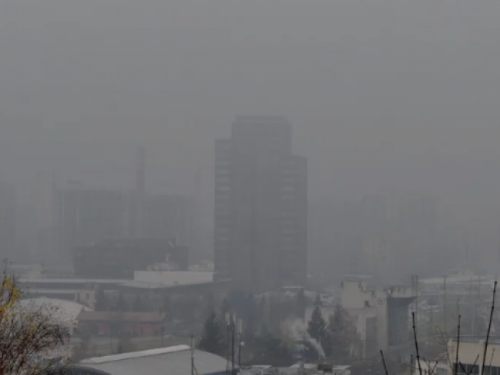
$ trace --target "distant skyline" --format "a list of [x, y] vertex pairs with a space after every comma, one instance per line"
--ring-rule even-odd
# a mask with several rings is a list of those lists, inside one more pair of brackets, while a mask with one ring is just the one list
[[488, 249], [497, 246], [500, 223], [500, 76], [497, 71], [500, 54], [500, 3], [462, 0], [423, 1], [281, 0], [210, 0], [174, 0], [42, 1], [0, 1], [0, 179], [16, 182], [28, 192], [37, 173], [58, 169], [61, 179], [79, 179], [90, 185], [127, 188], [134, 185], [134, 149], [144, 145], [148, 154], [148, 187], [154, 191], [194, 192], [195, 170], [202, 169], [201, 185], [202, 223], [210, 228], [213, 203], [213, 140], [223, 136], [235, 115], [286, 115], [294, 127], [294, 152], [309, 158], [309, 202], [330, 205], [380, 192], [421, 191], [435, 196], [449, 217], [487, 242]]

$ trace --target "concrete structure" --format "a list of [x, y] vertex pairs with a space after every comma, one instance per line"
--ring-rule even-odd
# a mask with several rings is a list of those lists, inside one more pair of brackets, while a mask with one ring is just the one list
[[[427, 362], [422, 360], [420, 363], [420, 367], [422, 370], [422, 374], [425, 375], [448, 375], [448, 371], [449, 367], [447, 363], [446, 362], [434, 361]], [[415, 368], [414, 375], [418, 370], [418, 363]]]
[[384, 289], [369, 287], [369, 277], [357, 275], [345, 277], [341, 284], [341, 305], [353, 318], [358, 332], [364, 344], [364, 355], [368, 357], [375, 355], [379, 350], [399, 352], [403, 352], [409, 349], [411, 343], [409, 315], [408, 307], [415, 298], [415, 294], [411, 287], [405, 286], [396, 286]]
[[141, 302], [141, 307], [146, 311], [163, 311], [168, 312], [167, 318], [170, 324], [176, 321], [185, 323], [190, 325], [191, 331], [193, 327], [204, 322], [207, 312], [217, 309], [223, 299], [227, 296], [230, 286], [229, 281], [217, 281], [197, 282], [196, 279], [191, 280], [187, 279], [178, 282], [174, 278], [161, 282], [128, 281], [118, 286], [119, 291], [124, 298], [130, 305], [134, 306], [139, 298]]
[[[450, 360], [452, 364], [448, 369], [448, 375], [452, 375], [457, 373], [462, 375], [471, 374], [483, 374], [482, 368], [486, 336], [463, 336], [460, 338], [458, 355], [459, 361], [457, 372], [455, 372], [455, 367], [458, 364], [455, 362], [457, 346], [457, 339], [452, 339], [448, 342], [447, 349], [450, 354]], [[484, 373], [485, 374], [500, 375], [500, 337], [494, 336], [489, 338]]]
[[305, 158], [291, 155], [292, 129], [286, 118], [265, 116], [240, 116], [232, 123], [231, 139], [218, 139], [215, 144], [215, 210], [214, 231], [215, 279], [232, 279], [236, 288], [261, 292], [285, 285], [306, 285], [307, 253], [307, 162]]
[[128, 336], [153, 336], [161, 335], [165, 332], [166, 313], [123, 312], [87, 311], [81, 311], [77, 318], [78, 328], [79, 332], [88, 332], [98, 336], [108, 336], [112, 334], [118, 334]]
[[[191, 373], [191, 350], [189, 346], [185, 345], [149, 350], [138, 352], [120, 354], [103, 357], [92, 358], [81, 361], [79, 365], [102, 371], [112, 375], [135, 375], [143, 373], [151, 375], [185, 375]], [[198, 350], [194, 350], [193, 355], [194, 359], [195, 373], [202, 375], [206, 375], [225, 374], [228, 367], [227, 360], [216, 355]]]
[[9, 268], [17, 278], [38, 278], [42, 277], [43, 271], [44, 271], [42, 265], [34, 263], [35, 264], [21, 264], [11, 263]]
[[98, 242], [76, 247], [74, 251], [74, 264], [75, 274], [80, 277], [103, 278], [128, 278], [132, 279], [135, 270], [147, 270], [149, 266], [169, 260], [178, 265], [178, 269], [183, 270], [187, 270], [188, 266], [188, 249], [182, 246], [178, 246], [174, 240], [162, 239], [107, 239]]
[[52, 298], [75, 302], [89, 307], [93, 309], [96, 301], [96, 289], [101, 288], [104, 290], [117, 290], [117, 286], [128, 280], [112, 279], [85, 279], [63, 278], [20, 278], [19, 282], [24, 291], [25, 296], [29, 298], [36, 298], [41, 297]]
[[167, 286], [174, 286], [205, 283], [209, 283], [213, 281], [213, 272], [184, 271], [169, 271], [165, 272], [159, 271], [134, 271], [134, 281], [139, 283], [156, 284]]
[[57, 249], [57, 255], [51, 262], [70, 264], [72, 260], [72, 252], [74, 247], [93, 243], [108, 238], [123, 238], [127, 232], [126, 223], [127, 199], [121, 191], [98, 189], [82, 188], [76, 183], [73, 187], [55, 189], [55, 198], [54, 206], [55, 216], [55, 245]]
[[198, 299], [205, 298], [208, 303], [216, 305], [226, 295], [229, 285], [228, 281], [213, 282], [213, 272], [183, 271], [134, 271], [134, 279], [115, 279], [35, 278], [20, 278], [19, 283], [25, 290], [25, 296], [30, 298], [41, 297], [54, 298], [77, 302], [94, 309], [96, 301], [96, 291], [100, 289], [110, 296], [116, 296], [121, 292], [131, 307], [139, 297], [144, 302], [142, 307], [143, 311], [158, 311], [165, 308], [165, 298], [172, 298], [174, 301], [176, 297]]
[[149, 195], [145, 196], [144, 212], [143, 211], [144, 224], [143, 237], [148, 238], [154, 238], [175, 239], [178, 245], [192, 247], [193, 227], [193, 200], [191, 197], [178, 194], [164, 194], [162, 195]]

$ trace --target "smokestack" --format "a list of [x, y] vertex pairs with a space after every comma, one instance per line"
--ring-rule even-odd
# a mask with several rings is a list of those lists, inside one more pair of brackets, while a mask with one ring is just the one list
[[140, 194], [142, 196], [145, 192], [145, 167], [146, 169], [145, 160], [145, 149], [142, 147], [138, 147], [136, 153], [136, 192]]

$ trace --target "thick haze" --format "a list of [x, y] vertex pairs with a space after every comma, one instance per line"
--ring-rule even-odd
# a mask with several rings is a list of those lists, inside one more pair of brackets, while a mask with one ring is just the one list
[[202, 167], [206, 221], [211, 219], [213, 139], [228, 135], [235, 114], [272, 114], [288, 116], [294, 127], [296, 151], [310, 158], [310, 200], [314, 203], [350, 199], [387, 189], [424, 191], [439, 197], [455, 221], [466, 223], [480, 232], [494, 233], [500, 226], [500, 73], [500, 2], [444, 1], [388, 1], [220, 0], [202, 1], [58, 0], [30, 1], [0, 0], [0, 168], [6, 179], [29, 182], [32, 174], [57, 168], [61, 179], [81, 178], [91, 184], [133, 186], [134, 146], [145, 145], [148, 153], [149, 185], [156, 189], [192, 190], [196, 167]]

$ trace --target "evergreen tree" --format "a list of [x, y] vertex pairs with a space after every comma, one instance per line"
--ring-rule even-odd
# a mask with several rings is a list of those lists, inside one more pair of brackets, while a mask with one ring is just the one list
[[315, 339], [323, 348], [327, 357], [328, 355], [327, 350], [325, 350], [325, 345], [329, 350], [329, 342], [330, 340], [327, 323], [324, 318], [321, 312], [319, 305], [316, 305], [311, 316], [311, 320], [309, 321], [307, 331], [311, 338]]
[[352, 351], [355, 350], [358, 343], [358, 337], [355, 326], [348, 312], [339, 305], [337, 304], [334, 315], [330, 316], [329, 323], [330, 341], [332, 358], [337, 361], [350, 360]]
[[279, 367], [290, 366], [294, 361], [292, 352], [285, 342], [278, 337], [274, 336], [267, 328], [264, 324], [263, 324], [260, 334], [245, 346], [245, 350], [252, 351], [252, 363], [263, 363]]
[[320, 295], [320, 293], [318, 293], [316, 297], [315, 304], [316, 307], [321, 307], [322, 305], [322, 301]]
[[221, 356], [225, 356], [227, 351], [225, 341], [225, 330], [223, 325], [220, 319], [218, 319], [216, 312], [212, 312], [207, 319], [204, 325], [202, 337], [198, 344], [198, 348], [205, 351]]

